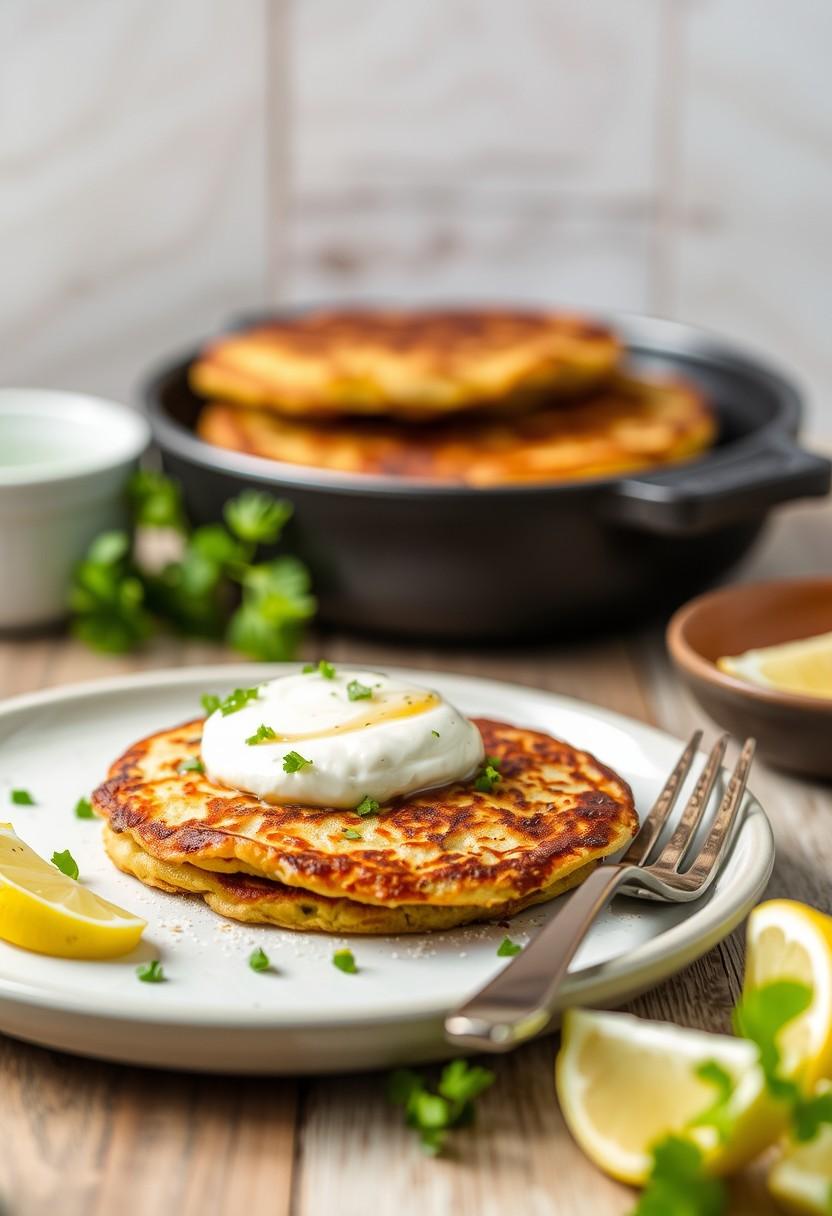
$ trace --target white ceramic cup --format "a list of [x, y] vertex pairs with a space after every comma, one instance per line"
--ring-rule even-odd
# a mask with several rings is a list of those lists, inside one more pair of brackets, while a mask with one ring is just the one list
[[125, 485], [151, 437], [146, 419], [129, 407], [80, 393], [24, 388], [0, 389], [0, 629], [28, 628], [53, 623], [65, 617], [72, 569], [97, 533], [126, 524]]

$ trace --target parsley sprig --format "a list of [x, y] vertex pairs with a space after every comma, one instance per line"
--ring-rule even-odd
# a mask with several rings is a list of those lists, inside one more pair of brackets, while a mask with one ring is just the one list
[[653, 1152], [653, 1164], [649, 1182], [630, 1216], [669, 1216], [677, 1213], [681, 1216], [723, 1216], [728, 1198], [723, 1181], [706, 1176], [702, 1152], [693, 1142], [677, 1136], [669, 1136], [658, 1144]]
[[486, 756], [484, 764], [477, 775], [474, 781], [474, 787], [477, 791], [489, 793], [501, 779], [500, 766], [500, 761], [498, 757], [492, 756]]
[[276, 545], [292, 512], [291, 503], [249, 488], [225, 505], [224, 522], [190, 528], [177, 483], [159, 473], [141, 471], [132, 477], [128, 492], [133, 528], [164, 528], [179, 537], [180, 556], [156, 570], [142, 560], [131, 531], [109, 531], [98, 536], [75, 571], [70, 594], [73, 633], [93, 649], [113, 653], [125, 653], [141, 645], [162, 622], [188, 636], [226, 639], [235, 649], [252, 658], [270, 661], [291, 658], [300, 641], [304, 625], [316, 612], [308, 571], [298, 559], [288, 555], [259, 560], [257, 547]]
[[449, 1130], [470, 1125], [474, 1120], [474, 1102], [495, 1080], [494, 1073], [480, 1066], [468, 1064], [466, 1060], [458, 1059], [448, 1063], [442, 1071], [436, 1092], [429, 1089], [420, 1075], [412, 1070], [400, 1069], [391, 1074], [388, 1085], [388, 1095], [391, 1102], [403, 1107], [407, 1125], [418, 1132], [422, 1146], [427, 1153], [435, 1155], [442, 1151]]
[[287, 773], [293, 773], [298, 772], [313, 764], [312, 760], [305, 758], [295, 750], [292, 750], [283, 757], [283, 770]]
[[277, 738], [275, 730], [266, 724], [261, 723], [255, 732], [245, 740], [247, 745], [252, 746], [265, 742], [273, 740]]

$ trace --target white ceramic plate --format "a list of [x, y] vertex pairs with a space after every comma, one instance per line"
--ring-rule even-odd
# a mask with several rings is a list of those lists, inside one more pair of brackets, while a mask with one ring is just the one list
[[[199, 694], [252, 685], [280, 672], [274, 665], [182, 669], [134, 676], [23, 696], [0, 706], [0, 819], [11, 819], [20, 836], [45, 856], [69, 847], [79, 864], [81, 879], [105, 897], [139, 913], [149, 922], [142, 944], [132, 955], [111, 962], [79, 962], [34, 955], [0, 942], [0, 1031], [71, 1052], [146, 1065], [232, 1072], [295, 1073], [350, 1070], [439, 1058], [450, 1053], [440, 1032], [444, 1013], [503, 965], [495, 954], [506, 928], [489, 924], [418, 937], [338, 939], [242, 925], [221, 919], [197, 901], [153, 891], [115, 870], [102, 850], [99, 822], [75, 819], [73, 805], [101, 780], [110, 761], [135, 739], [199, 713]], [[671, 906], [619, 898], [596, 925], [576, 959], [564, 992], [564, 1004], [614, 1005], [657, 983], [712, 947], [735, 927], [763, 892], [773, 864], [773, 839], [765, 813], [749, 795], [744, 822], [723, 872], [706, 898], [692, 905]], [[467, 714], [488, 716], [551, 732], [592, 751], [631, 782], [640, 814], [647, 810], [679, 753], [679, 742], [657, 730], [602, 709], [525, 687], [440, 673], [411, 671], [401, 673], [438, 689]], [[558, 904], [514, 917], [510, 936], [522, 943]], [[134, 975], [137, 962], [159, 956], [168, 979], [162, 984], [143, 984]], [[332, 950], [347, 943], [353, 948], [361, 973], [349, 976], [331, 966]], [[257, 974], [246, 965], [251, 950], [264, 947], [276, 970]], [[30, 789], [38, 804], [33, 807], [12, 806], [8, 794], [15, 786]]]

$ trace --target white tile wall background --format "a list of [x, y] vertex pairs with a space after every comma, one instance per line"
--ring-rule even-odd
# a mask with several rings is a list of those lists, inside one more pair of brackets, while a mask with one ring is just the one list
[[72, 386], [128, 398], [147, 362], [197, 337], [240, 307], [325, 297], [518, 298], [657, 312], [721, 328], [792, 365], [811, 391], [811, 430], [832, 438], [832, 346], [824, 333], [832, 294], [832, 5], [824, 0], [490, 0], [118, 0], [2, 0], [0, 15], [0, 381]]

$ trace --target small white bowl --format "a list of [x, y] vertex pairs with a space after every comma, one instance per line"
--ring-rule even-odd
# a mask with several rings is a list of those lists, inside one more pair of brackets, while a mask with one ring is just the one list
[[68, 590], [73, 568], [97, 533], [124, 526], [127, 520], [125, 485], [151, 437], [146, 419], [129, 407], [80, 393], [24, 388], [0, 388], [0, 629], [28, 628], [53, 623], [66, 616]]

